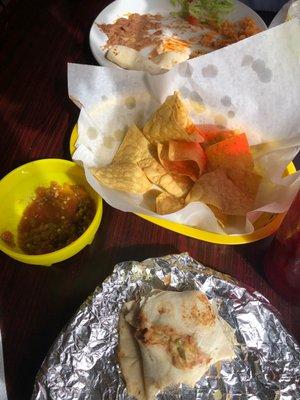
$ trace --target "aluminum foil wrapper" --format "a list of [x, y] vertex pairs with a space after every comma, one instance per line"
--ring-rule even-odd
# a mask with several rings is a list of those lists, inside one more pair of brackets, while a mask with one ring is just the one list
[[169, 389], [157, 395], [157, 399], [162, 400], [180, 399], [185, 400], [223, 400], [227, 399], [276, 400], [300, 400], [300, 349], [296, 342], [284, 328], [274, 310], [266, 299], [258, 292], [247, 290], [228, 277], [201, 265], [186, 254], [180, 254], [146, 260], [142, 262], [131, 261], [118, 264], [114, 269], [112, 275], [107, 278], [84, 303], [53, 345], [37, 376], [32, 399], [41, 400], [47, 399], [64, 400], [113, 400], [131, 399], [127, 394], [117, 357], [118, 333], [118, 322], [120, 311], [124, 302], [149, 293], [152, 289], [175, 290], [200, 290], [216, 302], [221, 316], [234, 328], [237, 342], [236, 358], [211, 367], [192, 389], [186, 386]]

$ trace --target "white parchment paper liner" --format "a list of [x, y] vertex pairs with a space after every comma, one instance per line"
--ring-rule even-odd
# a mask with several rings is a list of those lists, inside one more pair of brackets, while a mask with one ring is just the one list
[[[285, 168], [298, 152], [300, 143], [300, 28], [300, 22], [298, 18], [227, 47], [179, 65], [166, 74], [153, 76], [140, 72], [83, 65], [69, 64], [68, 71], [69, 96], [81, 109], [79, 121], [79, 134], [73, 159], [83, 163], [87, 179], [92, 186], [110, 205], [121, 210], [157, 216], [149, 207], [142, 196], [131, 195], [106, 188], [93, 177], [90, 168], [109, 164], [122, 140], [126, 127], [134, 123], [142, 126], [154, 110], [175, 90], [179, 90], [185, 99], [192, 118], [197, 123], [217, 123], [232, 129], [240, 129], [245, 131], [256, 156], [256, 162], [265, 174], [257, 197], [254, 210], [248, 214], [246, 222], [238, 218], [225, 232], [232, 234], [250, 233], [254, 230], [252, 224], [262, 211], [277, 213], [287, 211], [300, 186], [299, 172], [283, 179], [282, 174]], [[205, 204], [199, 202], [190, 204], [182, 210], [172, 214], [159, 217], [214, 232], [223, 233], [213, 214]]]

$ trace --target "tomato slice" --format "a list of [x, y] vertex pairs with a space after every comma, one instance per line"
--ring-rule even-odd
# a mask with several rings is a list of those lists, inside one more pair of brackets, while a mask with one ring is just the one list
[[192, 25], [198, 25], [199, 23], [198, 19], [195, 17], [191, 15], [188, 15], [186, 18], [186, 19], [188, 22], [189, 23]]

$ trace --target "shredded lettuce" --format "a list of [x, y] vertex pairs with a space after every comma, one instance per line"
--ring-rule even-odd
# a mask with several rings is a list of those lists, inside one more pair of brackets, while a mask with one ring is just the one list
[[179, 4], [181, 6], [181, 10], [176, 14], [184, 18], [190, 15], [196, 18], [201, 22], [210, 22], [212, 21], [219, 22], [229, 13], [233, 10], [234, 6], [234, 0], [171, 0], [171, 2], [174, 6]]
[[171, 0], [171, 2], [175, 7], [178, 3], [180, 5], [181, 9], [178, 13], [174, 13], [172, 14], [176, 15], [180, 16], [184, 18], [188, 16], [189, 14], [189, 1], [187, 0]]

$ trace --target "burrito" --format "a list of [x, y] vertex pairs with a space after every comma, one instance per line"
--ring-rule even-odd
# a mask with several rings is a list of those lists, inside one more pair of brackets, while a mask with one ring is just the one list
[[196, 384], [212, 365], [219, 361], [233, 359], [235, 355], [234, 348], [235, 344], [234, 333], [231, 327], [219, 316], [215, 304], [209, 301], [204, 293], [197, 291], [190, 291], [180, 292], [155, 290], [150, 293], [149, 297], [142, 298], [138, 301], [132, 301], [124, 305], [121, 313], [119, 325], [119, 342], [118, 357], [128, 394], [139, 400], [151, 400], [155, 398], [156, 394], [170, 386], [185, 384], [193, 388]]

